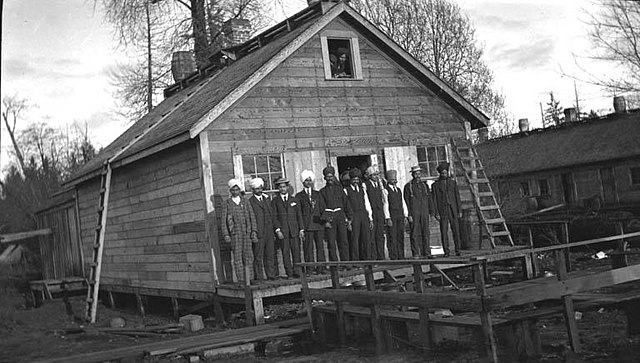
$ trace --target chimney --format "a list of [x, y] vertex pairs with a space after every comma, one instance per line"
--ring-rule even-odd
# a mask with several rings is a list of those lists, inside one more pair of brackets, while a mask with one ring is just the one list
[[240, 18], [235, 18], [227, 21], [223, 24], [222, 31], [224, 38], [223, 47], [229, 47], [241, 44], [245, 42], [249, 39], [251, 31], [251, 24], [249, 20]]
[[186, 78], [197, 70], [196, 65], [195, 58], [192, 52], [188, 51], [179, 51], [173, 53], [172, 58], [171, 65], [171, 69], [174, 80], [177, 83], [181, 81]]
[[564, 122], [576, 122], [577, 120], [577, 112], [575, 108], [567, 108], [565, 109], [564, 110], [564, 115], [565, 117]]
[[523, 118], [518, 120], [518, 124], [520, 132], [528, 132], [529, 130], [529, 123], [528, 118]]
[[626, 113], [626, 101], [624, 97], [625, 96], [615, 96], [613, 100], [614, 108], [615, 113]]
[[489, 131], [487, 127], [483, 127], [478, 129], [478, 142], [480, 143], [488, 141]]

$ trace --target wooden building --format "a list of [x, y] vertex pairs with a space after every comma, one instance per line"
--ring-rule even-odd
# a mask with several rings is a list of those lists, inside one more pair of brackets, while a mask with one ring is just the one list
[[[228, 197], [227, 181], [233, 177], [242, 179], [248, 187], [249, 178], [260, 176], [267, 182], [266, 189], [273, 190], [272, 181], [279, 176], [289, 177], [296, 191], [300, 190], [299, 173], [306, 168], [312, 168], [318, 176], [316, 188], [323, 188], [322, 169], [329, 164], [340, 169], [378, 165], [382, 170], [395, 169], [399, 171], [399, 185], [408, 182], [410, 166], [419, 164], [426, 168], [428, 177], [436, 179], [435, 165], [444, 160], [452, 161], [451, 138], [466, 139], [471, 130], [484, 126], [488, 118], [344, 2], [320, 1], [241, 45], [226, 49], [213, 57], [213, 65], [165, 90], [166, 99], [132, 126], [66, 182], [75, 202], [64, 204], [74, 211], [66, 211], [68, 224], [77, 218], [77, 234], [68, 234], [81, 249], [78, 257], [88, 271], [96, 234], [96, 215], [101, 193], [101, 175], [107, 161], [112, 171], [106, 219], [100, 289], [181, 298], [209, 299], [220, 285], [233, 280], [230, 248], [219, 235], [218, 211], [221, 201]], [[347, 55], [347, 67], [337, 71], [330, 65], [339, 52]], [[433, 220], [432, 241], [440, 242], [437, 222]], [[470, 203], [469, 192], [463, 192], [463, 197]]]
[[486, 164], [486, 171], [492, 182], [494, 190], [506, 216], [513, 218], [556, 206], [563, 205], [553, 211], [566, 215], [588, 213], [593, 214], [603, 211], [622, 211], [640, 215], [640, 143], [638, 139], [640, 132], [640, 110], [624, 111], [593, 119], [563, 123], [555, 127], [527, 131], [478, 144], [477, 151]]

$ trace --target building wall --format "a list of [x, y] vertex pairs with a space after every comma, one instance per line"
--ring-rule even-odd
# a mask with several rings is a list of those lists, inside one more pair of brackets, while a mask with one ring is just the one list
[[[205, 291], [212, 289], [210, 246], [205, 236], [203, 193], [199, 170], [197, 149], [195, 142], [188, 142], [123, 167], [113, 169], [104, 247], [101, 283], [125, 286], [177, 290]], [[85, 251], [85, 262], [90, 262], [92, 254], [91, 247], [94, 241], [98, 200], [98, 179], [94, 182], [85, 184], [79, 189], [83, 245]]]
[[[362, 67], [362, 80], [345, 80], [325, 79], [320, 36], [321, 32], [299, 49], [206, 129], [217, 211], [222, 199], [228, 197], [227, 180], [243, 172], [234, 169], [234, 161], [238, 156], [268, 154], [283, 155], [287, 177], [292, 181], [295, 191], [299, 191], [299, 168], [310, 168], [316, 171], [318, 188], [323, 186], [321, 169], [328, 164], [336, 165], [336, 157], [350, 155], [374, 155], [382, 170], [390, 161], [384, 154], [405, 146], [412, 155], [405, 160], [404, 170], [408, 170], [415, 161], [415, 145], [428, 146], [448, 144], [451, 137], [464, 138], [464, 119], [431, 91], [418, 82], [367, 39], [358, 35]], [[356, 32], [339, 18], [324, 30]], [[436, 219], [432, 223], [432, 244], [439, 244], [440, 237]], [[221, 245], [223, 260], [228, 264], [229, 246]], [[406, 171], [401, 177], [407, 181], [410, 177]], [[468, 199], [471, 193], [462, 191]]]
[[[604, 164], [598, 164], [531, 173], [521, 175], [496, 178], [491, 176], [492, 186], [497, 190], [496, 194], [501, 196], [502, 209], [507, 217], [516, 217], [523, 214], [531, 213], [539, 209], [565, 203], [561, 174], [570, 173], [573, 177], [575, 188], [575, 203], [570, 207], [585, 207], [585, 199], [599, 198], [601, 205], [608, 208], [624, 208], [629, 205], [640, 203], [640, 187], [631, 185], [630, 168], [640, 168], [640, 158], [615, 161]], [[605, 201], [601, 169], [611, 167], [615, 184], [616, 201], [610, 202]], [[531, 196], [536, 198], [538, 202], [537, 209], [532, 205], [528, 198], [522, 195], [521, 183], [530, 183]], [[548, 179], [550, 194], [541, 197], [537, 181], [541, 179]]]

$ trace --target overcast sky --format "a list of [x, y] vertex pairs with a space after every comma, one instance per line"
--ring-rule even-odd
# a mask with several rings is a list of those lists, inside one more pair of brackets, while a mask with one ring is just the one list
[[[46, 117], [61, 128], [76, 121], [88, 123], [92, 140], [100, 146], [105, 146], [124, 130], [126, 122], [114, 113], [116, 105], [112, 95], [114, 90], [109, 81], [109, 69], [125, 59], [121, 52], [116, 51], [110, 28], [102, 19], [102, 10], [94, 7], [92, 0], [4, 0], [2, 28], [2, 67], [1, 90], [2, 96], [16, 94], [28, 98], [39, 107], [31, 111], [30, 118], [36, 121]], [[574, 79], [562, 75], [562, 71], [571, 74], [576, 73], [573, 54], [584, 56], [589, 51], [582, 7], [588, 5], [588, 1], [564, 0], [455, 0], [467, 14], [477, 29], [477, 36], [485, 48], [485, 61], [495, 73], [496, 88], [505, 94], [508, 108], [515, 118], [528, 118], [534, 127], [540, 125], [540, 103], [548, 101], [548, 92], [552, 90], [565, 108], [574, 104]], [[582, 110], [604, 110], [612, 107], [611, 95], [578, 81], [577, 86]], [[306, 0], [285, 0], [285, 6], [274, 6], [279, 21], [306, 6]], [[7, 164], [6, 149], [11, 147], [3, 124], [2, 148], [6, 150], [1, 160], [3, 168]]]

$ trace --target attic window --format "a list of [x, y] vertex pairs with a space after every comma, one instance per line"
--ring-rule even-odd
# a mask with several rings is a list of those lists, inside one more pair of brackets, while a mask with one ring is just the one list
[[530, 188], [529, 183], [527, 180], [526, 182], [522, 182], [520, 183], [521, 193], [522, 196], [525, 197], [531, 196]]
[[640, 186], [640, 167], [633, 167], [631, 168], [630, 169], [631, 185], [635, 187], [638, 186]]
[[350, 79], [358, 80], [362, 79], [361, 61], [360, 56], [358, 38], [356, 34], [352, 32], [336, 31], [326, 31], [321, 37], [322, 52], [324, 67], [325, 79], [347, 80]]

